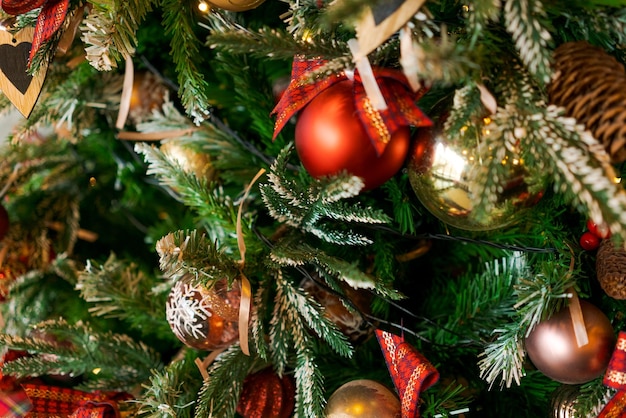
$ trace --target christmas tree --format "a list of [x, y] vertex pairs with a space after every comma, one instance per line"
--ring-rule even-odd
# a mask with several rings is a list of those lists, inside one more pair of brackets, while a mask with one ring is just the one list
[[4, 115], [17, 109], [24, 115], [0, 149], [0, 293], [2, 301], [0, 408], [4, 417], [93, 416], [158, 417], [537, 417], [625, 416], [626, 226], [626, 193], [621, 182], [626, 160], [626, 2], [618, 0], [565, 1], [283, 0], [151, 1], [73, 0], [1, 1], [0, 106]]

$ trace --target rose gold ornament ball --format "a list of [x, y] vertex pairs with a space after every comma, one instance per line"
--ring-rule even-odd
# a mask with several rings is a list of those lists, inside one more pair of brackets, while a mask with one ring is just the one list
[[603, 374], [609, 362], [615, 342], [615, 336], [613, 328], [609, 320], [603, 312], [589, 302], [581, 300], [580, 302], [589, 342], [585, 346], [578, 347], [571, 318], [569, 307], [564, 308], [549, 319], [538, 324], [525, 341], [525, 347], [530, 359], [536, 368], [547, 376], [556, 381], [567, 384], [580, 384], [588, 382]]
[[410, 130], [406, 126], [399, 129], [392, 135], [383, 153], [379, 156], [361, 121], [357, 116], [353, 90], [351, 81], [340, 81], [320, 93], [299, 113], [295, 133], [295, 145], [302, 164], [310, 175], [317, 178], [337, 174], [342, 171], [363, 178], [366, 190], [374, 189], [393, 177], [403, 166], [409, 151], [410, 139]]

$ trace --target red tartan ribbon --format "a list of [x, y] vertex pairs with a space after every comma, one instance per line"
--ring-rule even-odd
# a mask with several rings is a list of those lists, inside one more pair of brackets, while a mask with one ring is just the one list
[[[374, 68], [375, 79], [387, 104], [387, 110], [377, 110], [371, 104], [356, 70], [354, 80], [354, 99], [358, 115], [379, 155], [383, 153], [386, 146], [394, 132], [401, 127], [411, 125], [418, 127], [427, 127], [432, 125], [432, 121], [418, 108], [415, 102], [427, 91], [423, 88], [414, 93], [403, 73], [397, 70], [381, 68]], [[336, 83], [349, 79], [345, 73], [335, 74], [311, 82], [309, 72], [321, 67], [326, 61], [319, 59], [308, 59], [298, 56], [294, 58], [290, 84], [271, 114], [277, 116], [274, 132], [274, 139], [291, 117], [297, 112], [304, 107], [322, 91]]]
[[607, 386], [618, 390], [617, 394], [608, 402], [598, 416], [598, 418], [626, 418], [626, 332], [620, 331], [616, 345], [605, 374], [603, 383]]
[[422, 391], [427, 389], [438, 381], [439, 373], [436, 369], [425, 357], [409, 344], [405, 342], [403, 338], [385, 331], [376, 330], [375, 333], [382, 350], [388, 369], [400, 398], [402, 418], [414, 418], [419, 417], [419, 396]]
[[29, 63], [30, 63], [42, 44], [48, 41], [56, 33], [63, 23], [69, 8], [69, 0], [1, 0], [0, 7], [2, 10], [11, 15], [18, 15], [26, 13], [37, 8], [42, 8], [37, 19], [34, 36], [30, 52]]
[[0, 391], [0, 417], [7, 418], [23, 418], [32, 408], [32, 404], [28, 396], [24, 390], [18, 388], [10, 391]]
[[46, 418], [56, 416], [62, 416], [72, 418], [120, 418], [118, 402], [130, 399], [130, 395], [119, 392], [96, 392], [90, 393], [68, 388], [63, 388], [45, 385], [23, 384], [22, 387], [30, 399], [32, 405], [32, 409], [27, 418]]

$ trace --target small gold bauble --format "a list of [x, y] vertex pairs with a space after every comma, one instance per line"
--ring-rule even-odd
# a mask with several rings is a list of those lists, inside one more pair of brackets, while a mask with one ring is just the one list
[[451, 143], [444, 138], [442, 126], [437, 127], [420, 129], [411, 152], [408, 167], [409, 180], [416, 195], [429, 212], [443, 222], [457, 228], [467, 230], [489, 230], [504, 227], [518, 219], [521, 211], [533, 205], [539, 200], [541, 193], [533, 194], [529, 192], [529, 188], [525, 181], [526, 170], [520, 157], [502, 162], [510, 167], [507, 177], [501, 180], [496, 207], [483, 219], [479, 219], [474, 212], [473, 199], [469, 189], [471, 177], [481, 162], [473, 149], [464, 149]]
[[215, 170], [211, 162], [211, 158], [208, 154], [197, 149], [196, 145], [188, 141], [180, 140], [169, 140], [162, 143], [160, 149], [166, 156], [171, 161], [181, 166], [186, 173], [193, 174], [199, 179], [203, 179], [209, 182], [215, 178]]
[[214, 6], [229, 11], [240, 12], [244, 11], [251, 10], [261, 5], [266, 0], [211, 0], [209, 3]]
[[401, 415], [401, 405], [399, 400], [393, 392], [383, 385], [375, 381], [366, 379], [362, 379], [349, 382], [341, 386], [333, 393], [329, 399], [325, 409], [326, 418], [399, 418]]

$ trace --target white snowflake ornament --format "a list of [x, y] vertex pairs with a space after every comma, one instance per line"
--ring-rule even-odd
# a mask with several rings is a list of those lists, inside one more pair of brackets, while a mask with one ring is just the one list
[[234, 283], [230, 290], [226, 279], [220, 280], [210, 287], [194, 283], [194, 277], [189, 274], [179, 279], [172, 288], [166, 306], [166, 316], [170, 327], [179, 340], [189, 347], [204, 350], [213, 350], [227, 347], [238, 339], [238, 319], [241, 293], [239, 282]]

